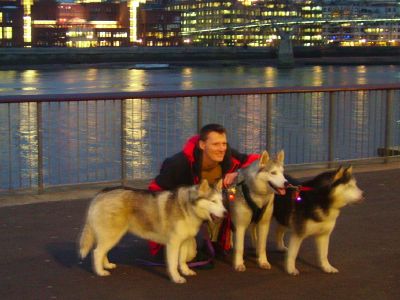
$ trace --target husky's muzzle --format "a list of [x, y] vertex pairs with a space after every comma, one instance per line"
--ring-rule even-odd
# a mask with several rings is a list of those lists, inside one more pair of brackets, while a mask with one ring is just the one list
[[270, 181], [268, 181], [268, 184], [274, 189], [275, 193], [282, 196], [286, 194], [286, 183], [285, 181], [285, 186], [283, 187], [279, 187], [274, 184]]
[[215, 223], [219, 223], [220, 222], [226, 217], [228, 213], [226, 207], [225, 209], [222, 216], [220, 217], [212, 213], [210, 213], [211, 221]]

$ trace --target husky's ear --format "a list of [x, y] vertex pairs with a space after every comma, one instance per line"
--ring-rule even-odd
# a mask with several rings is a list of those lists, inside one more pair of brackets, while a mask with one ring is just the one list
[[268, 161], [269, 161], [269, 155], [267, 151], [263, 151], [260, 158], [259, 165], [261, 167], [262, 167], [266, 166]]
[[284, 150], [280, 150], [278, 154], [277, 155], [277, 160], [278, 162], [283, 164], [284, 162]]
[[199, 193], [207, 193], [209, 189], [210, 188], [207, 180], [205, 179], [203, 179], [199, 187]]
[[223, 184], [223, 180], [221, 178], [215, 185], [215, 187], [218, 192], [222, 191]]
[[344, 172], [344, 170], [342, 166], [340, 166], [337, 170], [333, 180], [334, 182], [338, 180], [343, 176]]
[[347, 175], [352, 175], [353, 169], [353, 168], [354, 167], [350, 166], [345, 169], [345, 173], [349, 174]]

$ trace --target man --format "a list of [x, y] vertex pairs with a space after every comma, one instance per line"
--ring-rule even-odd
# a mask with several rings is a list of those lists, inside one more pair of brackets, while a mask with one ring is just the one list
[[[149, 184], [149, 189], [154, 191], [167, 190], [173, 189], [179, 186], [197, 184], [203, 179], [207, 179], [209, 184], [213, 184], [222, 178], [224, 186], [227, 187], [232, 184], [237, 176], [237, 170], [250, 164], [255, 160], [259, 158], [259, 154], [254, 154], [248, 155], [240, 153], [230, 147], [227, 141], [226, 129], [222, 125], [216, 124], [209, 124], [200, 129], [200, 134], [190, 138], [184, 146], [182, 151], [166, 159], [163, 163], [159, 175]], [[218, 233], [218, 227], [209, 227], [212, 241], [216, 241]], [[154, 256], [158, 251], [161, 246], [150, 241], [150, 251]]]

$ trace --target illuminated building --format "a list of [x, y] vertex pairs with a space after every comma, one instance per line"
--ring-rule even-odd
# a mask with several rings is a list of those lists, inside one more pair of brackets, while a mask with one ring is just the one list
[[113, 0], [78, 0], [75, 2], [80, 3], [117, 3], [126, 2], [126, 7], [128, 8], [129, 20], [129, 39], [130, 43], [138, 43], [137, 22], [138, 17], [137, 16], [137, 11], [140, 4], [146, 2], [146, 0], [127, 0], [123, 1]]
[[[100, 47], [141, 45], [146, 46], [174, 46], [190, 44], [197, 46], [236, 46], [247, 47], [276, 46], [279, 42], [281, 32], [290, 32], [293, 46], [317, 46], [326, 44], [344, 46], [400, 45], [400, 22], [351, 22], [329, 23], [303, 22], [309, 20], [340, 20], [348, 18], [400, 18], [400, 1], [389, 0], [383, 1], [331, 0], [76, 0], [75, 2], [61, 3], [56, 0], [0, 0], [0, 47]], [[282, 23], [296, 20], [304, 23], [289, 26]]]
[[[322, 7], [309, 0], [296, 1], [274, 0], [205, 0], [201, 1], [193, 0], [175, 0], [167, 8], [172, 11], [180, 11], [182, 16], [182, 32], [193, 45], [206, 46], [271, 46], [276, 44], [279, 38], [279, 34], [274, 26], [257, 26], [257, 24], [290, 20], [297, 18], [306, 19], [318, 19], [322, 18]], [[296, 27], [293, 33], [294, 45], [299, 45], [312, 46], [321, 44], [322, 40], [322, 30], [320, 25], [309, 24]], [[283, 30], [292, 30], [292, 28], [283, 28]], [[241, 26], [245, 24], [250, 26]]]
[[145, 0], [127, 0], [127, 2], [129, 10], [129, 23], [130, 33], [129, 37], [131, 43], [139, 42], [137, 32], [137, 10], [138, 8], [140, 3], [144, 3], [147, 1]]
[[[181, 21], [182, 32], [186, 37], [185, 43], [189, 43], [200, 46], [243, 46], [246, 44], [257, 43], [262, 46], [264, 37], [261, 37], [260, 28], [245, 29], [233, 31], [228, 28], [237, 25], [249, 23], [253, 20], [260, 19], [260, 9], [255, 7], [250, 9], [252, 3], [244, 3], [234, 0], [222, 1], [224, 0], [206, 0], [202, 1], [188, 0], [175, 0], [168, 6], [168, 10], [181, 12], [182, 22]], [[253, 34], [259, 36], [261, 39], [252, 39]], [[221, 32], [220, 28], [227, 28]], [[198, 33], [191, 34], [193, 31]]]
[[158, 6], [150, 5], [144, 5], [138, 12], [138, 35], [141, 45], [146, 46], [182, 46], [181, 27], [181, 18], [180, 13], [176, 12], [168, 11]]
[[33, 3], [33, 0], [21, 0], [23, 8], [23, 34], [24, 46], [29, 47], [31, 46], [32, 38], [31, 15], [31, 7]]
[[24, 45], [23, 36], [23, 8], [20, 3], [20, 1], [8, 1], [0, 0], [0, 47], [21, 47]]
[[42, 47], [47, 46], [72, 47], [84, 48], [89, 47], [110, 47], [129, 46], [129, 32], [128, 13], [126, 2], [120, 3], [118, 2], [114, 3], [110, 2], [102, 3], [98, 2], [82, 3], [58, 3], [53, 0], [41, 0], [32, 7], [34, 19], [33, 24], [33, 45]]
[[[325, 44], [341, 46], [400, 46], [400, 23], [388, 21], [386, 22], [376, 22], [343, 23], [337, 24], [333, 23], [324, 25], [324, 30], [323, 35], [325, 40]], [[335, 0], [325, 0], [323, 4], [323, 17], [329, 19], [349, 19], [353, 18], [369, 20], [375, 18], [400, 18], [400, 1], [369, 1]]]

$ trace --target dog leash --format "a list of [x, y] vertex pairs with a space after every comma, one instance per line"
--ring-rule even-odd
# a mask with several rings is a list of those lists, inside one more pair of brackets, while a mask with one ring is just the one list
[[291, 199], [297, 201], [302, 201], [302, 198], [300, 194], [301, 192], [305, 192], [314, 190], [314, 188], [307, 186], [297, 185], [297, 186], [290, 184], [286, 187], [287, 190], [291, 192]]

